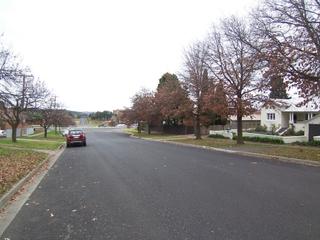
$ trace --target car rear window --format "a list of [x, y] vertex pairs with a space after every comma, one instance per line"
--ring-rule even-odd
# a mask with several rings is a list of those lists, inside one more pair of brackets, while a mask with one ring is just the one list
[[83, 133], [81, 130], [70, 130], [69, 133], [71, 135], [79, 135]]

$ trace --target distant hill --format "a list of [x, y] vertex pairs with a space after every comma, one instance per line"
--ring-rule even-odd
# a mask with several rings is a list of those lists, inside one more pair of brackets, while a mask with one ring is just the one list
[[92, 113], [94, 112], [90, 112], [86, 111], [82, 112], [77, 111], [67, 110], [68, 113], [71, 114], [74, 118], [87, 117]]

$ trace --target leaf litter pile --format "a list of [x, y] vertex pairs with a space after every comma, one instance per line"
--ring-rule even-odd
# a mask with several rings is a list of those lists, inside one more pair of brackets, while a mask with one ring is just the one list
[[8, 149], [0, 147], [0, 197], [7, 191], [16, 183], [30, 172], [35, 168], [47, 157], [46, 153], [24, 150]]

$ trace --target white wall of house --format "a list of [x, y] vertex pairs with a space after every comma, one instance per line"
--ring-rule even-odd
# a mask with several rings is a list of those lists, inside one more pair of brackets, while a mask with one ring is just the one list
[[301, 122], [299, 123], [295, 123], [294, 126], [294, 131], [296, 132], [300, 131], [304, 131], [305, 133], [306, 127], [306, 123], [305, 122]]
[[[281, 126], [283, 120], [282, 117], [282, 113], [280, 109], [279, 108], [275, 108], [263, 107], [261, 110], [261, 126], [267, 126], [267, 130], [271, 130], [274, 125], [277, 129], [278, 128]], [[268, 114], [274, 114], [274, 119], [268, 119]]]
[[289, 113], [283, 112], [282, 111], [281, 118], [281, 127], [288, 128], [289, 126]]

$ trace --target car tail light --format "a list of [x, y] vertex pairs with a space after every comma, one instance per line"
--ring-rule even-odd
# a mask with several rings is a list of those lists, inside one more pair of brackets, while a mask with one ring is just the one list
[[84, 134], [80, 134], [80, 138], [83, 139], [84, 138]]

